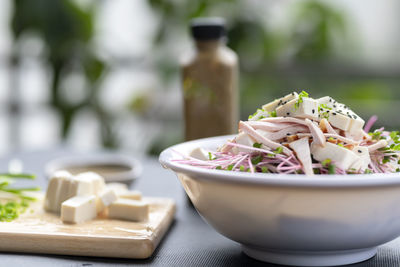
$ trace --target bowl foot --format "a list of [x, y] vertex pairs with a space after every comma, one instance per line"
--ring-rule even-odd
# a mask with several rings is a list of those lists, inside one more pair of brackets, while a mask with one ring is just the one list
[[307, 251], [289, 251], [267, 250], [246, 246], [242, 246], [243, 252], [250, 257], [261, 261], [278, 264], [296, 266], [333, 266], [351, 264], [363, 261], [369, 259], [375, 255], [377, 251], [376, 247], [364, 249], [354, 250], [328, 251], [311, 252]]

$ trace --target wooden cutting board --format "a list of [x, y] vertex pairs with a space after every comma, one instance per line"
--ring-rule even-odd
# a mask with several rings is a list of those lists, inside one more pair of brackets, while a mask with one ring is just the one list
[[143, 198], [150, 203], [149, 221], [141, 223], [101, 218], [79, 224], [63, 224], [58, 215], [45, 212], [42, 207], [43, 205], [43, 196], [38, 201], [31, 204], [25, 213], [21, 215], [18, 219], [11, 222], [0, 222], [0, 251], [71, 255], [141, 259], [150, 257], [169, 227], [173, 219], [175, 211], [175, 204], [173, 200], [162, 198]]

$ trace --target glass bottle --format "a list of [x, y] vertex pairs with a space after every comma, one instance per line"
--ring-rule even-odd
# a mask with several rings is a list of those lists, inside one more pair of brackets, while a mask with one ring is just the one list
[[236, 133], [239, 116], [238, 103], [238, 59], [236, 53], [226, 46], [225, 23], [223, 19], [219, 18], [198, 18], [191, 21], [191, 29], [192, 35], [195, 41], [195, 49], [183, 59], [182, 64], [183, 92], [184, 100], [185, 140], [190, 140], [213, 136], [231, 134]]

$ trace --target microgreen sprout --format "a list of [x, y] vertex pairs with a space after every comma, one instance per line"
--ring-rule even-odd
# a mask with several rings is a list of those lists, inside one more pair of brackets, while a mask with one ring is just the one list
[[295, 109], [298, 109], [299, 108], [301, 103], [303, 103], [303, 97], [307, 97], [310, 95], [307, 92], [303, 91], [298, 95], [298, 99], [294, 105]]
[[262, 144], [260, 143], [255, 143], [254, 142], [253, 147], [257, 148], [261, 148]]

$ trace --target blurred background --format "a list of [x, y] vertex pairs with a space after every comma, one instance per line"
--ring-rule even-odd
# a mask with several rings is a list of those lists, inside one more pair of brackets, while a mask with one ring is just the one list
[[400, 58], [399, 1], [391, 0], [380, 1], [366, 0], [362, 2], [341, 0], [333, 1], [301, 0], [268, 1], [246, 0], [176, 0], [172, 1], [152, 0], [76, 0], [0, 0], [0, 155], [17, 150], [40, 150], [66, 145], [78, 150], [121, 149], [131, 153], [157, 155], [163, 148], [183, 140], [182, 102], [180, 82], [179, 59], [192, 45], [187, 25], [191, 18], [202, 16], [223, 16], [227, 21], [229, 46], [239, 54], [240, 68], [241, 119], [245, 119], [261, 105], [294, 90], [305, 90], [315, 97], [329, 95], [347, 104], [365, 119], [376, 113], [379, 117], [378, 125], [386, 125], [388, 129], [400, 129]]

